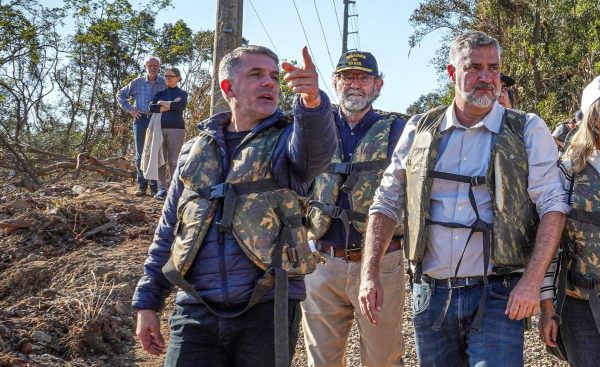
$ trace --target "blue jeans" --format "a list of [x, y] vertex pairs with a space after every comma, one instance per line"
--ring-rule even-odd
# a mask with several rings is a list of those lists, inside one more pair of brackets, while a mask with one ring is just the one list
[[[146, 131], [148, 127], [149, 123], [149, 119], [146, 115], [142, 115], [142, 117], [134, 120], [133, 127], [133, 132], [135, 148], [135, 155], [136, 177], [137, 183], [140, 188], [144, 188], [148, 187], [148, 180], [145, 179], [141, 170], [141, 158], [145, 140]], [[155, 191], [158, 185], [156, 180], [150, 180], [150, 185], [151, 189]]]
[[427, 283], [413, 284], [413, 319], [416, 348], [420, 366], [425, 367], [461, 367], [465, 366], [478, 367], [519, 367], [523, 365], [524, 321], [511, 320], [504, 314], [509, 295], [519, 278], [513, 277], [507, 279], [507, 287], [502, 280], [490, 282], [487, 291], [486, 308], [479, 331], [472, 330], [471, 325], [478, 309], [481, 293], [484, 289], [483, 285], [471, 286], [453, 289], [450, 305], [439, 331], [434, 331], [432, 327], [443, 309], [449, 289], [436, 286], [434, 289]]
[[567, 296], [563, 307], [562, 316], [562, 323], [559, 329], [561, 339], [566, 351], [570, 366], [575, 367], [591, 367], [598, 366], [600, 359], [600, 333], [596, 327], [588, 301], [580, 300]]
[[[223, 367], [271, 367], [275, 365], [274, 337], [274, 301], [257, 304], [242, 315], [235, 318], [224, 318], [213, 315], [204, 305], [194, 304], [177, 305], [169, 321], [171, 332], [167, 353], [164, 366], [171, 367], [191, 367], [200, 366]], [[301, 314], [299, 300], [289, 300], [288, 309], [288, 319], [290, 364], [294, 353], [298, 337]]]

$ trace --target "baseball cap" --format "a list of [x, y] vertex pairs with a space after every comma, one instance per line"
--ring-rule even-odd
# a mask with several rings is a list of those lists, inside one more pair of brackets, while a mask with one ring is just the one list
[[343, 71], [350, 70], [356, 70], [363, 71], [373, 76], [379, 76], [378, 66], [375, 58], [372, 54], [368, 52], [358, 51], [350, 51], [345, 53], [341, 56], [339, 60], [336, 68], [334, 73], [339, 73]]
[[581, 102], [581, 111], [585, 114], [587, 110], [594, 102], [600, 98], [600, 76], [597, 76], [592, 82], [585, 87], [582, 93]]
[[511, 77], [507, 75], [501, 74], [501, 82], [504, 82], [506, 85], [506, 87], [510, 87], [514, 85], [516, 83], [514, 79]]

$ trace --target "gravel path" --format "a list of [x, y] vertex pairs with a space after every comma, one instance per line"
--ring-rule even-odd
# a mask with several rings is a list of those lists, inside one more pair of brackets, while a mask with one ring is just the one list
[[[534, 319], [532, 329], [527, 331], [525, 337], [525, 362], [524, 366], [529, 367], [568, 367], [568, 365], [549, 355], [545, 350], [544, 344], [540, 341], [537, 330], [537, 319]], [[411, 310], [412, 305], [410, 287], [407, 286], [406, 291], [407, 296], [403, 316], [403, 331], [406, 350], [405, 359], [405, 366], [409, 367], [418, 366], [413, 337]], [[355, 322], [352, 329], [348, 344], [347, 367], [357, 367], [361, 366], [360, 360], [359, 343], [359, 334], [356, 322]], [[306, 354], [301, 336], [299, 341], [294, 360], [292, 364], [293, 367], [307, 367]]]

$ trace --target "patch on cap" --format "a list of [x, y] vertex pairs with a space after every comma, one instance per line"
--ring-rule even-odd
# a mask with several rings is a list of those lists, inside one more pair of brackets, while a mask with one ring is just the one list
[[339, 60], [336, 68], [334, 73], [339, 73], [346, 70], [356, 70], [363, 71], [371, 75], [375, 76], [379, 76], [378, 66], [375, 58], [372, 54], [368, 52], [356, 51], [349, 51], [342, 55]]

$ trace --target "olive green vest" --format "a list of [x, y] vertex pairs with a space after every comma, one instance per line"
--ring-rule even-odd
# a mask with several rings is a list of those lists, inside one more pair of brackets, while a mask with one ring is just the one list
[[244, 138], [231, 162], [230, 170], [225, 180], [221, 179], [222, 169], [218, 145], [214, 138], [205, 132], [201, 132], [193, 143], [186, 161], [181, 170], [180, 178], [184, 185], [184, 190], [178, 204], [178, 224], [172, 249], [172, 257], [175, 269], [183, 276], [190, 268], [201, 246], [219, 205], [223, 204], [223, 216], [218, 224], [221, 230], [231, 231], [244, 252], [257, 266], [265, 271], [271, 267], [272, 253], [279, 240], [283, 240], [282, 267], [290, 276], [311, 273], [316, 268], [316, 260], [307, 243], [306, 228], [303, 224], [306, 205], [304, 200], [293, 191], [287, 188], [278, 186], [271, 178], [271, 161], [275, 147], [283, 129], [281, 124], [256, 133], [251, 133]]
[[335, 208], [340, 191], [348, 192], [351, 210], [348, 214], [348, 219], [357, 231], [361, 233], [366, 233], [368, 211], [373, 201], [374, 193], [379, 185], [386, 167], [390, 163], [387, 155], [390, 129], [391, 125], [395, 120], [397, 116], [391, 115], [374, 123], [369, 129], [361, 140], [353, 153], [351, 163], [342, 163], [342, 145], [338, 142], [338, 148], [327, 171], [316, 178], [313, 185], [311, 207], [309, 212], [310, 224], [308, 237], [312, 240], [321, 238], [330, 228], [333, 215], [323, 208]]
[[[527, 191], [528, 183], [528, 163], [523, 136], [525, 117], [522, 112], [507, 109], [499, 133], [495, 135], [493, 146], [485, 180], [493, 205], [492, 240], [490, 258], [496, 266], [522, 267], [526, 265], [533, 249], [536, 230], [539, 219], [535, 205], [531, 200]], [[405, 202], [406, 207], [405, 224], [405, 255], [411, 262], [421, 262], [428, 242], [427, 220], [431, 220], [431, 193], [432, 179], [427, 173], [435, 169], [441, 135], [439, 128], [447, 108], [439, 107], [426, 113], [419, 121], [415, 133], [414, 141], [408, 155], [406, 166]]]
[[[600, 175], [593, 166], [587, 163], [582, 172], [574, 175], [573, 187], [571, 197], [571, 210], [567, 218], [565, 229], [565, 240], [567, 255], [567, 267], [570, 274], [567, 278], [568, 285], [566, 294], [572, 297], [585, 300], [589, 299], [589, 287], [581, 287], [581, 280], [587, 278], [598, 283], [595, 290], [600, 291]], [[579, 282], [574, 279], [579, 277]]]

